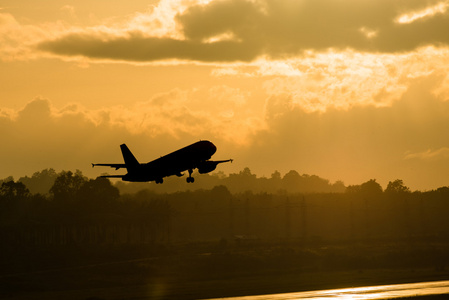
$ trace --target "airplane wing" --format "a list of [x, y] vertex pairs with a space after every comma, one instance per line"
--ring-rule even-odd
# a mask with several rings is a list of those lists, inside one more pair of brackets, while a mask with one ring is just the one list
[[108, 166], [116, 169], [117, 170], [121, 168], [126, 168], [126, 165], [124, 164], [105, 164], [99, 163], [101, 164], [96, 164], [92, 163], [92, 167], [99, 166]]
[[216, 168], [218, 164], [223, 163], [230, 162], [234, 161], [231, 159], [227, 159], [229, 160], [209, 161], [204, 161], [197, 164], [196, 167], [197, 168], [199, 173], [202, 174], [208, 173], [212, 171]]
[[217, 164], [228, 162], [231, 162], [232, 164], [233, 160], [234, 159], [227, 159], [229, 160], [225, 160], [213, 161], [209, 161]]

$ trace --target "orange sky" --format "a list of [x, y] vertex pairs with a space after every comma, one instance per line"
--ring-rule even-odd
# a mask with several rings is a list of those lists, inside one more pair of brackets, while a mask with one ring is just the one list
[[240, 172], [245, 166], [260, 176], [269, 176], [276, 170], [284, 174], [293, 168], [301, 174], [314, 174], [332, 181], [341, 180], [346, 184], [359, 184], [374, 178], [385, 188], [389, 180], [401, 179], [413, 190], [427, 190], [449, 185], [449, 140], [446, 136], [449, 126], [449, 1], [393, 0], [362, 1], [316, 0], [137, 0], [112, 4], [108, 1], [72, 1], [48, 0], [37, 3], [12, 0], [1, 0], [0, 6], [0, 130], [2, 138], [0, 179], [13, 174], [16, 178], [51, 167], [58, 171], [79, 169], [92, 178], [107, 170], [91, 169], [90, 162], [121, 162], [119, 145], [126, 142], [140, 161], [145, 162], [201, 139], [209, 139], [218, 146], [217, 159], [235, 158], [234, 164], [220, 165], [219, 169], [227, 173]]

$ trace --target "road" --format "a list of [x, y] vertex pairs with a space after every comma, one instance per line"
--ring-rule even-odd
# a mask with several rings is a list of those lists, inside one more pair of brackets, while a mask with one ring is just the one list
[[[404, 297], [443, 294], [449, 294], [449, 281], [435, 281], [429, 282], [388, 285], [363, 287], [312, 291], [304, 292], [288, 293], [265, 295], [224, 298], [219, 299], [234, 300], [263, 300], [267, 299], [278, 300], [308, 299], [319, 300], [345, 300], [350, 299], [354, 300], [389, 299]], [[211, 300], [218, 300], [216, 299], [208, 299]]]

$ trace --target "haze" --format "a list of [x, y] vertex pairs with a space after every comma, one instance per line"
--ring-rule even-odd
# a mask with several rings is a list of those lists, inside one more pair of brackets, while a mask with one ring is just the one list
[[91, 162], [122, 162], [119, 144], [126, 143], [140, 161], [146, 162], [201, 139], [211, 140], [218, 148], [216, 157], [220, 159], [234, 158], [234, 163], [220, 168], [226, 173], [238, 172], [246, 167], [259, 176], [270, 176], [276, 169], [283, 174], [293, 169], [302, 174], [315, 174], [333, 181], [342, 180], [346, 185], [359, 184], [375, 178], [384, 188], [389, 181], [400, 179], [413, 190], [428, 190], [449, 185], [449, 140], [446, 135], [449, 127], [449, 1], [389, 0], [364, 1], [306, 0], [192, 0], [130, 1], [112, 5], [107, 1], [47, 1], [43, 3], [3, 0], [0, 5], [0, 132], [2, 139], [0, 162], [0, 179], [13, 174], [15, 178], [48, 168], [59, 170], [79, 170], [91, 177], [100, 175], [89, 167]]

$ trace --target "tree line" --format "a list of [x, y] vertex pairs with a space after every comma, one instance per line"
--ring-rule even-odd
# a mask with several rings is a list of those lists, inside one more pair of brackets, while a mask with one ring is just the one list
[[[156, 185], [149, 183], [133, 183], [117, 181], [112, 185], [117, 188], [121, 194], [130, 194], [135, 193], [141, 190], [149, 190], [159, 193], [169, 193], [188, 190], [192, 191], [200, 189], [212, 189], [213, 187], [222, 185], [226, 186], [231, 193], [240, 193], [248, 191], [255, 193], [302, 193], [306, 194], [315, 193], [341, 193], [354, 191], [358, 189], [367, 189], [371, 187], [374, 190], [382, 190], [382, 187], [373, 179], [359, 185], [346, 186], [342, 181], [337, 181], [333, 183], [316, 175], [300, 174], [295, 170], [291, 170], [282, 176], [280, 172], [274, 171], [270, 177], [259, 177], [247, 167], [238, 173], [233, 173], [226, 175], [222, 172], [218, 172], [210, 174], [204, 174], [192, 185], [176, 177], [169, 177], [165, 179], [163, 185]], [[57, 178], [67, 172], [65, 171], [58, 173], [53, 169], [45, 169], [39, 172], [35, 172], [31, 177], [26, 176], [20, 177], [17, 181], [24, 184], [31, 194], [51, 195], [55, 196], [50, 192]], [[398, 188], [406, 188], [409, 192], [409, 188], [404, 185], [402, 180], [398, 179], [388, 183], [386, 191]], [[81, 178], [86, 179], [79, 170], [75, 172], [77, 180]], [[0, 181], [0, 183], [5, 182], [14, 181], [14, 178], [10, 176]]]
[[[50, 168], [15, 181], [8, 177], [0, 183], [0, 240], [3, 248], [24, 245], [113, 244], [147, 244], [183, 241], [218, 240], [249, 242], [260, 240], [293, 240], [307, 242], [376, 239], [441, 239], [449, 237], [449, 221], [445, 213], [449, 208], [449, 186], [426, 192], [412, 191], [399, 179], [389, 182], [385, 190], [373, 179], [359, 185], [345, 186], [341, 183], [331, 184], [318, 176], [300, 175], [294, 170], [281, 177], [277, 171], [269, 178], [257, 178], [247, 167], [241, 173], [225, 176], [221, 174], [202, 177], [206, 181], [222, 183], [207, 189], [189, 190], [169, 192], [154, 192], [152, 184], [123, 186], [121, 182], [113, 184], [106, 178], [89, 179], [80, 172], [63, 171], [58, 174]], [[247, 185], [247, 189], [233, 187], [234, 181]], [[258, 188], [263, 184], [271, 193]]]
[[[89, 179], [80, 172], [63, 171], [57, 174], [47, 194], [32, 193], [26, 185], [27, 180], [2, 180], [0, 188], [0, 237], [3, 248], [14, 247], [18, 245], [44, 245], [93, 244], [152, 243], [166, 239], [170, 214], [170, 209], [167, 202], [156, 197], [147, 198], [138, 193], [131, 195], [120, 195], [119, 190], [107, 179], [103, 178]], [[56, 174], [53, 170], [46, 170], [42, 173], [36, 173], [35, 177], [49, 177], [41, 175], [52, 175]]]

